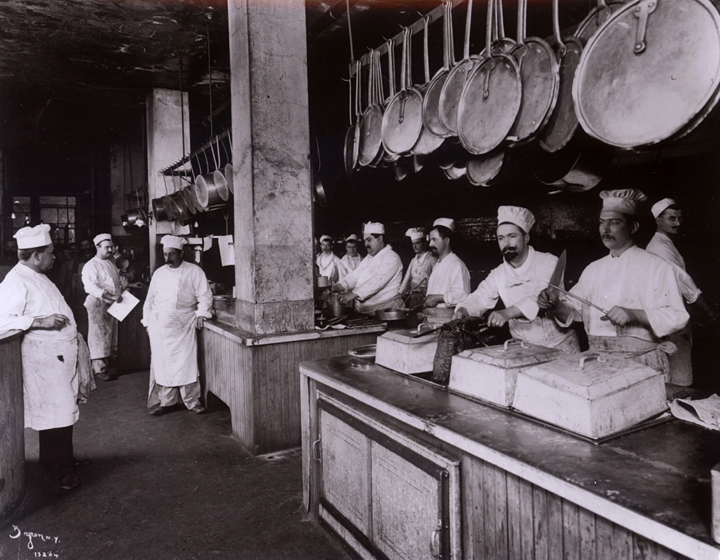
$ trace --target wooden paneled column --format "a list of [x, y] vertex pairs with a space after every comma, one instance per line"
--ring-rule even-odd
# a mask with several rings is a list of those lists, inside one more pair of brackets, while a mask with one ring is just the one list
[[[190, 151], [190, 137], [188, 107], [188, 94], [166, 89], [153, 89], [146, 98], [148, 190], [150, 200], [172, 193], [184, 186], [179, 178], [166, 178], [159, 171], [184, 157], [183, 145], [186, 151]], [[149, 259], [151, 271], [155, 270], [157, 262], [157, 234], [170, 234], [183, 235], [189, 233], [189, 228], [173, 222], [162, 222], [152, 219], [149, 228]], [[183, 133], [185, 140], [183, 144]]]
[[0, 337], [0, 361], [3, 365], [0, 379], [0, 525], [4, 522], [19, 504], [24, 496], [26, 484], [25, 470], [23, 386], [21, 363], [21, 332], [12, 331]]
[[228, 0], [229, 17], [234, 177], [235, 257], [237, 327], [254, 335], [313, 329], [313, 261], [311, 184], [310, 175], [305, 1], [301, 0], [284, 0], [280, 2], [257, 2], [253, 0]]

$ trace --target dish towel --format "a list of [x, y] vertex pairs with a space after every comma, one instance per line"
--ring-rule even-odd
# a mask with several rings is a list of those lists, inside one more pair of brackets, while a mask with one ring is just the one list
[[670, 410], [675, 417], [700, 425], [706, 428], [720, 431], [720, 396], [713, 395], [705, 399], [696, 400], [682, 399], [676, 399], [671, 403]]

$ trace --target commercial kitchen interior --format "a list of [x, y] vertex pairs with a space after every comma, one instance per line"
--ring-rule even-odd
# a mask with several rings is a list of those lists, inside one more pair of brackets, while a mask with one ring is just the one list
[[[0, 524], [0, 557], [30, 558], [53, 547], [10, 537], [17, 530], [60, 538], [59, 558], [344, 558], [354, 554], [344, 543], [363, 537], [318, 519], [301, 444], [307, 428], [300, 408], [314, 384], [301, 387], [298, 363], [344, 355], [352, 348], [373, 343], [383, 329], [372, 327], [313, 340], [304, 333], [314, 332], [314, 238], [327, 233], [340, 240], [370, 220], [386, 223], [389, 240], [406, 265], [412, 255], [404, 230], [449, 215], [459, 223], [458, 253], [470, 268], [473, 289], [501, 260], [493, 234], [497, 206], [510, 203], [531, 208], [539, 220], [530, 242], [539, 250], [568, 253], [566, 280], [571, 286], [588, 263], [606, 254], [595, 229], [600, 189], [639, 188], [654, 200], [670, 195], [681, 201], [688, 218], [680, 244], [691, 274], [710, 302], [720, 302], [716, 184], [718, 173], [717, 109], [688, 137], [644, 150], [614, 150], [597, 186], [579, 193], [544, 185], [534, 174], [545, 157], [535, 144], [515, 151], [516, 166], [487, 188], [448, 178], [439, 166], [443, 153], [429, 154], [420, 170], [398, 181], [392, 167], [364, 168], [348, 174], [342, 161], [346, 130], [353, 121], [349, 64], [439, 7], [439, 1], [420, 0], [7, 0], [0, 3], [0, 235], [4, 253], [17, 228], [42, 221], [57, 225], [58, 243], [71, 244], [108, 230], [144, 280], [160, 263], [159, 238], [168, 232], [197, 237], [233, 234], [236, 266], [222, 266], [217, 245], [203, 259], [203, 266], [217, 287], [216, 318], [201, 334], [200, 363], [210, 414], [195, 419], [180, 413], [152, 419], [144, 405], [150, 351], [137, 315], [120, 330], [121, 378], [99, 386], [76, 426], [75, 448], [93, 461], [82, 488], [65, 495], [44, 487], [38, 469], [36, 432], [25, 431], [26, 485], [23, 499]], [[623, 507], [637, 512], [637, 503], [609, 493], [610, 514], [603, 515], [605, 505], [572, 505], [561, 489], [533, 486], [536, 507], [548, 507], [550, 523], [533, 526], [524, 558], [705, 558], [720, 550], [711, 537], [710, 471], [700, 469], [720, 463], [720, 443], [714, 432], [683, 447], [664, 447], [662, 441], [642, 442], [642, 448], [659, 448], [653, 460], [637, 460], [685, 481], [696, 492], [676, 511], [672, 503], [660, 505], [650, 524], [623, 532]], [[130, 210], [153, 211], [152, 200], [177, 190], [198, 173], [211, 173], [229, 162], [235, 167], [235, 194], [221, 210], [188, 216], [185, 226], [151, 217], [142, 228], [127, 223]], [[462, 519], [462, 558], [512, 558], [506, 505], [485, 502], [485, 535], [501, 535], [493, 546], [468, 519]], [[706, 396], [720, 389], [715, 359], [717, 332], [697, 330], [694, 335], [695, 392]], [[552, 5], [548, 0], [530, 0], [526, 35], [552, 39]], [[569, 34], [597, 4], [596, 0], [560, 0], [559, 26]], [[592, 534], [559, 537], [561, 545], [553, 549], [552, 528], [591, 513]], [[486, 2], [474, 2], [470, 54], [483, 50]], [[440, 20], [429, 25], [429, 64], [431, 76], [443, 65]], [[455, 57], [461, 59], [468, 1], [453, 1]], [[422, 32], [413, 37], [412, 75], [423, 83]], [[517, 2], [504, 2], [506, 35], [515, 37]], [[646, 244], [655, 228], [650, 218], [641, 222], [640, 245]], [[684, 442], [685, 433], [676, 420], [665, 434]], [[496, 473], [484, 476], [489, 485], [511, 485]], [[634, 455], [619, 445], [600, 457]], [[653, 477], [634, 474], [631, 483], [653, 485]], [[572, 449], [592, 462], [596, 450]], [[687, 506], [692, 509], [692, 523], [682, 521]], [[552, 503], [553, 490], [566, 501]], [[315, 189], [320, 181], [326, 201]]]

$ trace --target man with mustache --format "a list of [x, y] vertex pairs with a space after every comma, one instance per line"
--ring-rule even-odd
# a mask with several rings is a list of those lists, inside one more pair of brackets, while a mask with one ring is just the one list
[[[662, 258], [671, 264], [684, 300], [690, 309], [695, 309], [694, 318], [698, 318], [702, 322], [708, 322], [713, 320], [718, 316], [707, 304], [701, 292], [690, 275], [686, 272], [685, 261], [675, 246], [674, 241], [678, 235], [683, 223], [683, 213], [674, 199], [664, 198], [652, 206], [651, 211], [657, 225], [657, 230], [645, 250]], [[676, 345], [678, 349], [676, 353], [669, 356], [670, 374], [670, 383], [683, 386], [688, 386], [692, 384], [693, 377], [691, 356], [692, 344], [692, 330], [691, 323], [689, 322], [682, 330], [669, 336], [668, 339]]]
[[540, 307], [550, 311], [561, 326], [569, 326], [572, 321], [582, 321], [588, 335], [590, 350], [607, 352], [635, 360], [664, 373], [667, 382], [670, 378], [667, 354], [674, 352], [674, 345], [661, 339], [684, 328], [689, 319], [671, 265], [659, 257], [637, 247], [633, 238], [639, 227], [636, 217], [638, 203], [647, 199], [643, 193], [633, 188], [600, 192], [603, 203], [599, 221], [599, 234], [609, 254], [587, 266], [570, 292], [604, 309], [607, 313], [549, 287], [542, 292], [537, 300]]
[[196, 330], [202, 328], [206, 319], [211, 318], [212, 293], [204, 271], [199, 266], [183, 261], [183, 246], [188, 242], [183, 238], [166, 234], [161, 240], [166, 265], [157, 269], [152, 277], [143, 309], [142, 324], [147, 327], [151, 346], [150, 388], [148, 402], [151, 416], [161, 416], [170, 411], [180, 396], [187, 409], [199, 415], [206, 410], [200, 402], [200, 388], [197, 358], [197, 339]]
[[368, 254], [356, 269], [345, 276], [342, 280], [332, 285], [332, 292], [340, 293], [340, 300], [342, 304], [347, 305], [354, 301], [356, 311], [365, 314], [373, 314], [378, 310], [389, 308], [393, 309], [402, 308], [402, 301], [399, 294], [402, 277], [402, 262], [399, 256], [393, 250], [391, 246], [385, 243], [385, 229], [383, 224], [375, 222], [369, 222], [364, 225], [363, 237]]
[[430, 232], [430, 246], [434, 256], [438, 258], [438, 262], [433, 269], [427, 285], [427, 295], [425, 299], [425, 307], [436, 307], [440, 306], [453, 307], [465, 299], [470, 293], [470, 274], [465, 264], [452, 250], [452, 241], [455, 231], [455, 221], [448, 218], [437, 218], [433, 224], [433, 228]]
[[[534, 344], [574, 352], [580, 351], [577, 336], [573, 330], [557, 325], [551, 318], [539, 316], [538, 295], [547, 286], [558, 260], [554, 255], [536, 251], [529, 244], [531, 230], [535, 222], [534, 214], [525, 208], [513, 206], [501, 206], [498, 210], [497, 241], [505, 261], [492, 271], [473, 293], [457, 305], [453, 320], [465, 320], [467, 329], [473, 330], [479, 322], [471, 319], [481, 317], [491, 310], [487, 320], [488, 327], [502, 327], [507, 324], [513, 337]], [[445, 326], [440, 336], [433, 371], [433, 381], [448, 384], [452, 354], [444, 349], [449, 346], [443, 338], [452, 334], [458, 324], [454, 321]], [[455, 353], [480, 345], [463, 343], [454, 349]], [[492, 311], [496, 306], [501, 299], [505, 309]]]

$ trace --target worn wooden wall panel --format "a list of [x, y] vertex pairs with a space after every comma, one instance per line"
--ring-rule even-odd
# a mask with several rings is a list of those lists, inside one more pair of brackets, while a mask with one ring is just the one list
[[660, 546], [543, 489], [472, 456], [463, 455], [462, 470], [464, 499], [463, 506], [463, 557], [469, 560], [519, 560], [679, 560], [683, 558]]
[[203, 329], [200, 345], [202, 349], [200, 365], [205, 384], [205, 391], [210, 392], [224, 402], [231, 410], [233, 433], [247, 450], [254, 454], [263, 454], [300, 446], [301, 442], [300, 421], [300, 383], [299, 364], [304, 361], [326, 358], [347, 353], [350, 349], [375, 342], [378, 334], [374, 333], [296, 341], [284, 343], [248, 346], [210, 329]]
[[3, 365], [0, 377], [0, 523], [5, 520], [21, 501], [25, 491], [25, 477], [24, 458], [25, 454], [24, 437], [24, 422], [23, 389], [21, 361], [20, 336], [0, 340], [0, 361]]

